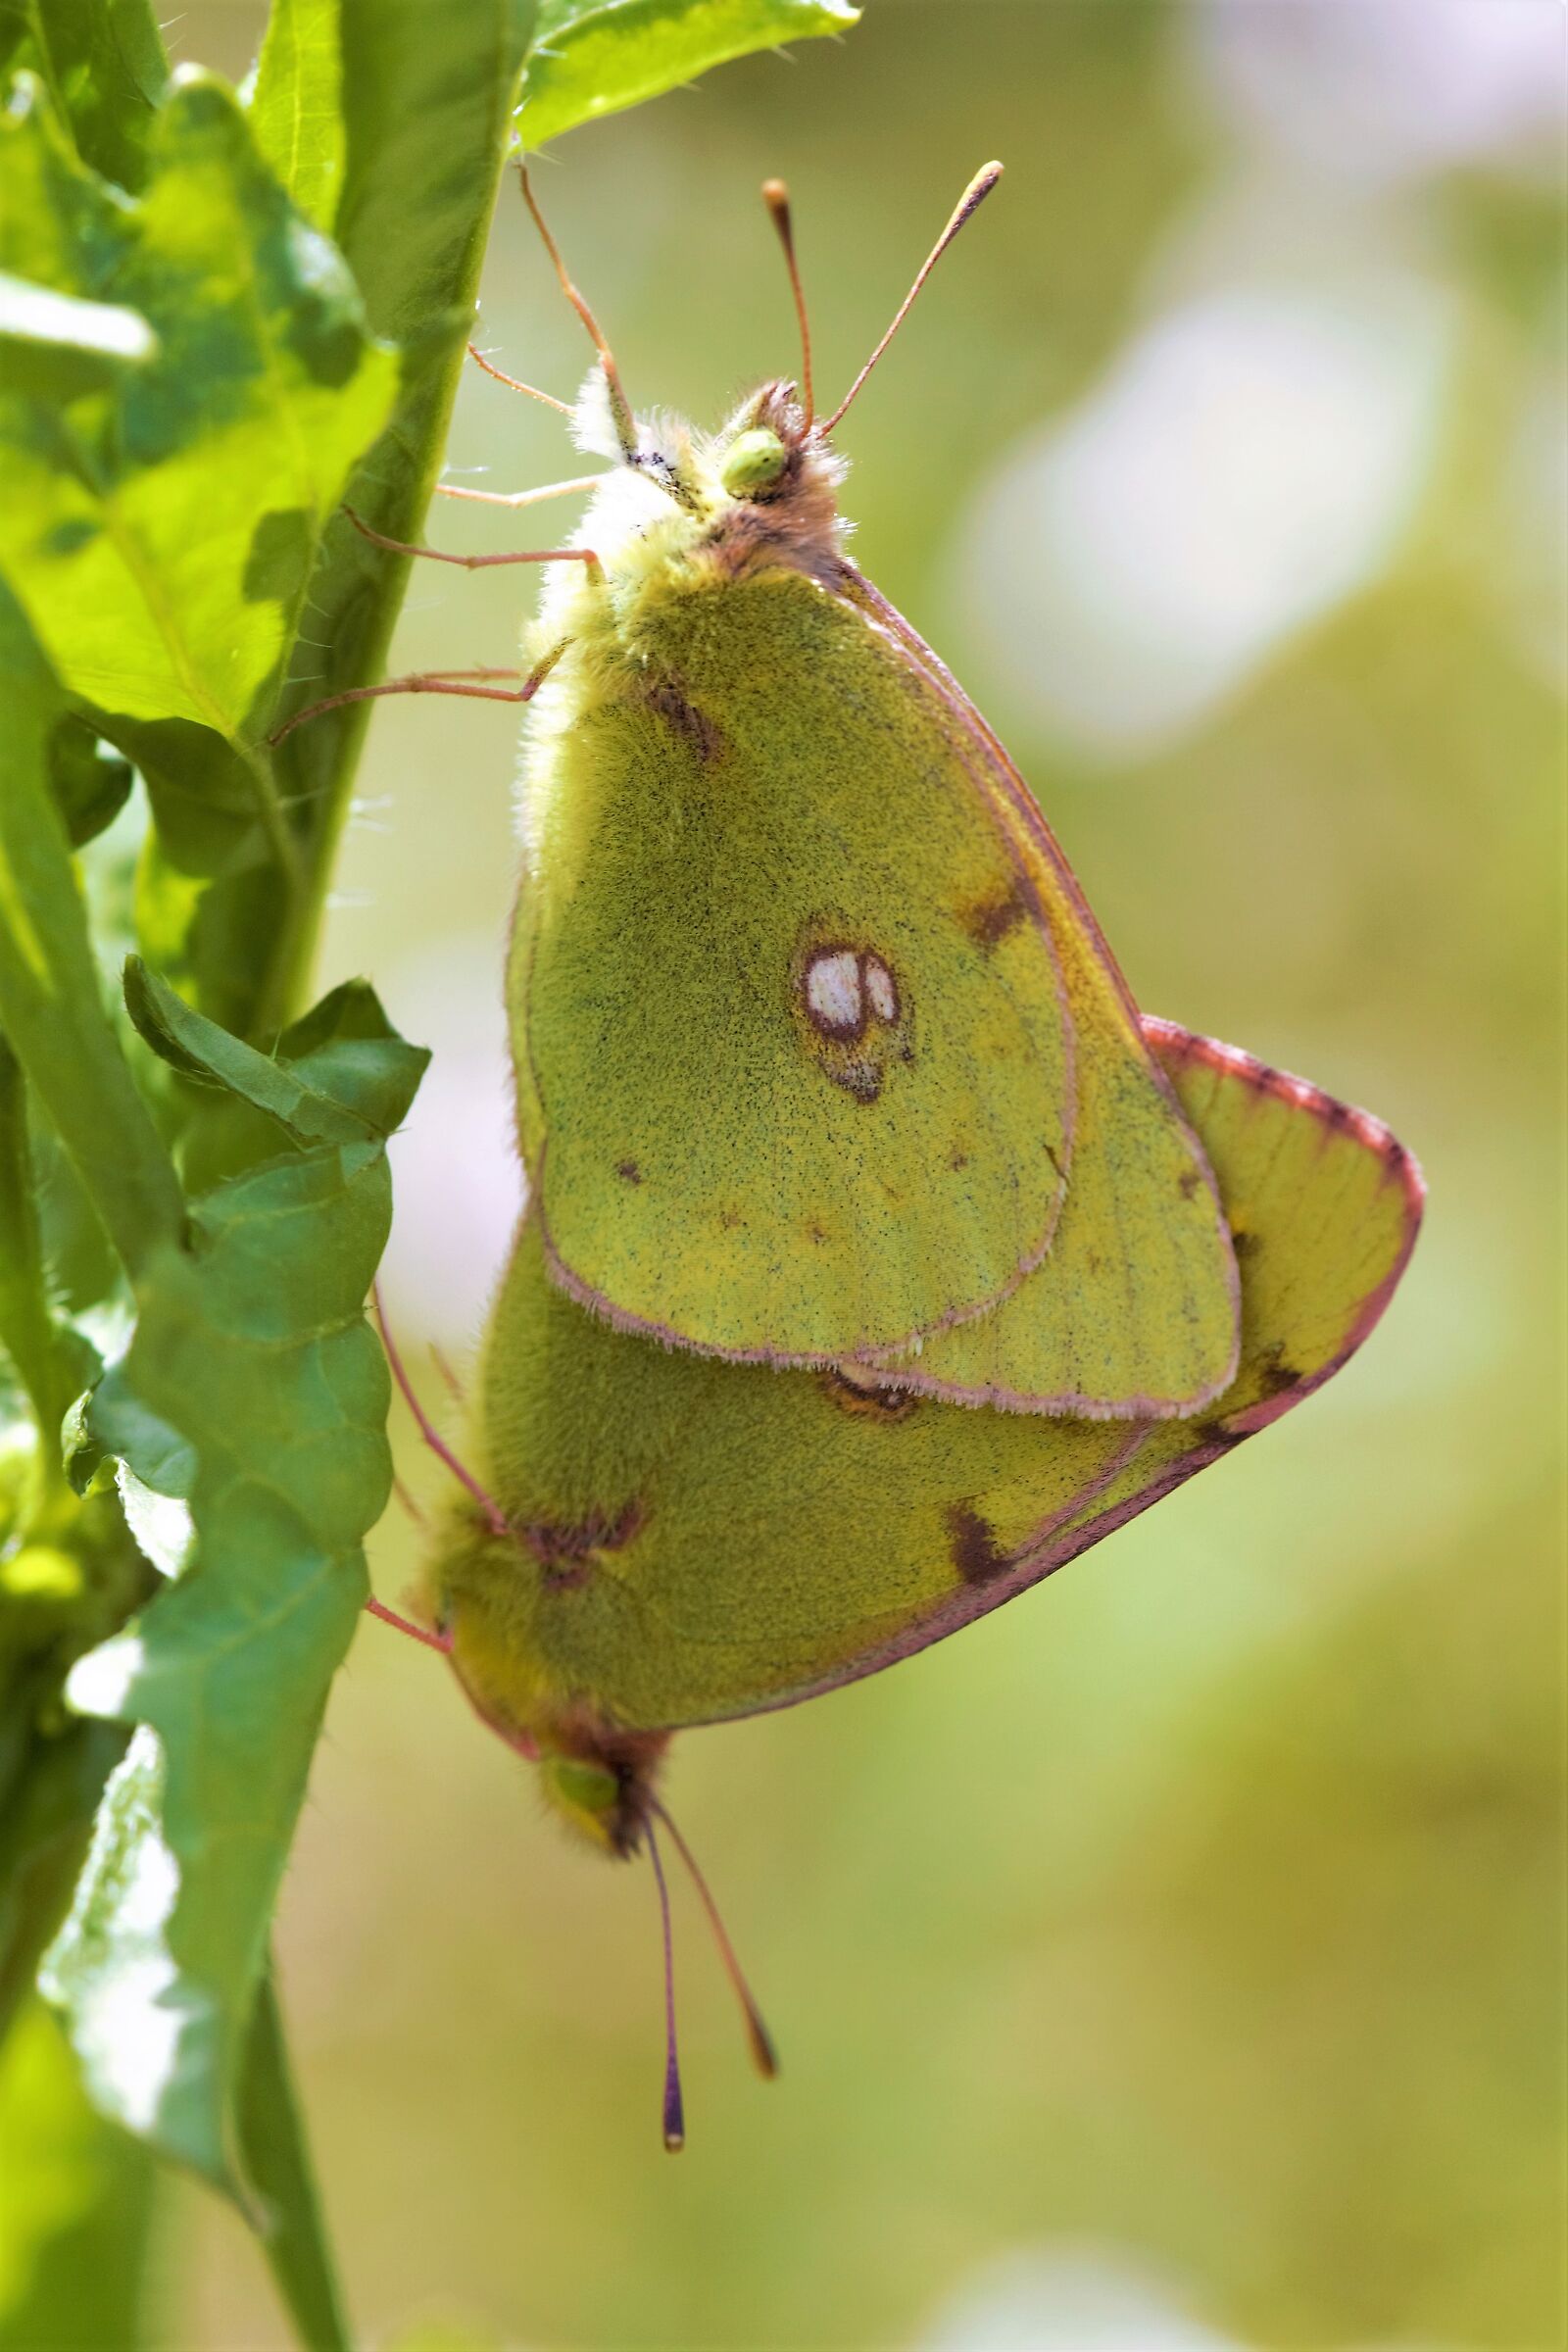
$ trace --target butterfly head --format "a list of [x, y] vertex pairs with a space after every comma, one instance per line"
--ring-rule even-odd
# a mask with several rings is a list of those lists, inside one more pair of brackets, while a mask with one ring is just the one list
[[594, 366], [573, 410], [573, 436], [584, 450], [612, 460], [616, 470], [603, 478], [583, 533], [612, 572], [636, 578], [663, 560], [711, 559], [732, 572], [778, 560], [817, 571], [836, 563], [842, 531], [837, 495], [847, 466], [812, 423], [793, 383], [766, 381], [742, 403], [714, 435], [701, 434], [673, 416], [617, 416], [612, 387], [602, 365]]
[[614, 1858], [628, 1858], [638, 1851], [643, 1841], [663, 1739], [618, 1734], [585, 1716], [554, 1722], [539, 1735], [538, 1787], [548, 1808], [576, 1836]]

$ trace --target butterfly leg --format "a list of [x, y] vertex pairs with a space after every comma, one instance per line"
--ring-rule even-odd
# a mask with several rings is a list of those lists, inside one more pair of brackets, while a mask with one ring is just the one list
[[[365, 1612], [420, 1643], [450, 1658], [454, 1650], [450, 1634], [432, 1633], [371, 1596], [365, 1602]], [[525, 1733], [510, 1728], [481, 1706], [460, 1675], [458, 1680], [465, 1696], [480, 1722], [525, 1760], [537, 1762], [539, 1753], [536, 1742]]]
[[435, 485], [437, 493], [446, 497], [516, 510], [559, 497], [593, 490], [603, 481], [612, 477], [608, 472], [593, 475], [574, 477], [513, 493], [495, 492], [459, 484], [439, 483]]
[[[432, 693], [526, 705], [567, 648], [565, 639], [547, 654], [526, 676], [516, 667], [478, 666], [466, 669], [420, 671], [363, 687], [349, 688], [304, 708], [269, 735], [269, 745], [277, 746], [300, 725], [337, 708], [389, 695]], [[478, 681], [524, 677], [521, 686], [507, 688]]]
[[452, 1645], [450, 1637], [430, 1631], [392, 1609], [372, 1595], [365, 1603], [365, 1612], [387, 1624], [421, 1644], [432, 1648], [444, 1655], [450, 1654]]
[[510, 388], [555, 409], [569, 417], [573, 412], [570, 404], [560, 400], [509, 374], [493, 365], [489, 358], [470, 341], [467, 346], [467, 354], [483, 371]]
[[519, 564], [576, 561], [598, 569], [599, 560], [594, 551], [580, 548], [467, 555], [439, 550], [391, 538], [375, 530], [345, 505], [342, 511], [357, 530], [372, 544], [388, 552], [445, 562], [467, 570]]
[[382, 1342], [393, 1378], [411, 1411], [424, 1443], [477, 1501], [491, 1534], [504, 1537], [513, 1533], [505, 1514], [443, 1440], [426, 1413], [411, 1382], [388, 1324], [378, 1283], [371, 1290]]

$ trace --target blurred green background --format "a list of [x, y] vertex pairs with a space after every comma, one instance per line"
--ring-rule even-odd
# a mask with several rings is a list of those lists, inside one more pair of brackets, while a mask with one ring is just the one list
[[[967, 175], [993, 153], [1009, 167], [844, 428], [858, 558], [974, 690], [1033, 781], [1143, 1001], [1375, 1108], [1421, 1156], [1433, 1191], [1426, 1235], [1385, 1329], [1324, 1396], [1045, 1588], [896, 1672], [795, 1712], [681, 1740], [671, 1788], [783, 2044], [783, 2081], [757, 2085], [694, 1903], [678, 1897], [689, 2151], [660, 2150], [657, 1915], [646, 1872], [603, 1870], [541, 1820], [526, 1771], [478, 1730], [436, 1661], [368, 1624], [338, 1688], [280, 1920], [282, 1979], [330, 2214], [367, 2340], [579, 2347], [1555, 2346], [1563, 2341], [1562, 967], [1565, 611], [1563, 16], [1553, 0], [1140, 6], [1131, 0], [870, 0], [861, 27], [567, 137], [538, 174], [558, 236], [610, 329], [632, 398], [713, 421], [753, 379], [795, 368], [790, 305], [756, 183], [790, 178], [826, 396], [850, 379]], [[514, 1207], [497, 969], [510, 898], [515, 728], [504, 708], [414, 701], [377, 715], [324, 949], [322, 983], [363, 970], [438, 1062], [402, 1150], [390, 1289], [406, 1348], [470, 1344]], [[192, 2189], [165, 2206], [152, 2278], [169, 2341], [223, 2348], [283, 2340], [264, 2270], [233, 2217]], [[483, 339], [505, 367], [569, 397], [588, 351], [509, 191], [484, 279]], [[416, 578], [395, 664], [509, 661], [534, 590], [525, 569], [466, 576], [428, 567]], [[474, 374], [458, 410], [453, 477], [510, 489], [579, 469], [558, 418]], [[243, 72], [261, 9], [193, 5], [172, 30], [182, 54]], [[440, 502], [430, 534], [450, 547], [539, 543]], [[371, 1557], [391, 1599], [412, 1575], [411, 1533], [389, 1516]]]

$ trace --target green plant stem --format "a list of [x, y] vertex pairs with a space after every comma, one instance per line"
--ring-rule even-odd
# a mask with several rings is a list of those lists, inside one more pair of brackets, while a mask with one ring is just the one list
[[266, 2207], [261, 2223], [262, 2245], [272, 2277], [306, 2352], [352, 2352], [352, 2336], [318, 2224], [319, 2199], [288, 2059], [272, 1966], [269, 1963], [258, 1991], [238, 2092], [236, 2117], [243, 2167]]

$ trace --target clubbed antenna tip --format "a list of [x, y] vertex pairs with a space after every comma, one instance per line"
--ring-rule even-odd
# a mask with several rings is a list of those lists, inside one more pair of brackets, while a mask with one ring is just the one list
[[762, 183], [762, 197], [771, 217], [783, 250], [796, 311], [802, 349], [801, 396], [806, 429], [809, 430], [814, 413], [810, 339], [808, 313], [794, 246], [792, 217], [787, 187], [783, 179], [771, 178]]
[[994, 160], [983, 167], [970, 181], [887, 329], [836, 410], [819, 428], [823, 436], [830, 434], [842, 419], [896, 334], [938, 261], [960, 230], [1003, 176], [1004, 166]]
[[770, 2080], [779, 2074], [779, 2062], [775, 2045], [744, 1974], [713, 1896], [704, 1875], [677, 1825], [662, 1802], [651, 1794], [648, 1802], [676, 1847], [704, 1906], [723, 1965], [742, 2010], [750, 2051], [759, 2075]]
[[644, 1822], [660, 1904], [663, 1967], [665, 2028], [665, 2068], [662, 2117], [663, 2143], [667, 2153], [681, 2152], [685, 2143], [684, 2108], [678, 2057], [674, 1988], [672, 1929], [668, 1890], [652, 1820]]

